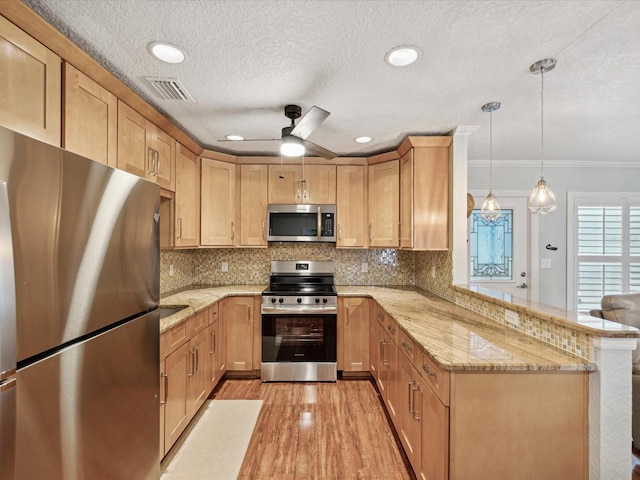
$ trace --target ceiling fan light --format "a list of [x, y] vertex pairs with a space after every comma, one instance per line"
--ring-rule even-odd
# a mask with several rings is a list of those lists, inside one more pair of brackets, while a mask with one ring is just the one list
[[166, 63], [176, 64], [184, 61], [185, 57], [184, 53], [176, 46], [165, 42], [151, 42], [147, 47], [150, 54], [156, 58]]
[[299, 138], [292, 135], [282, 137], [281, 149], [280, 150], [282, 155], [288, 157], [299, 157], [305, 155], [305, 146], [304, 148], [303, 140]]
[[404, 45], [393, 48], [385, 56], [385, 60], [389, 65], [400, 67], [407, 66], [417, 61], [421, 54], [421, 51], [418, 47], [409, 45]]
[[528, 207], [532, 214], [548, 214], [554, 212], [557, 207], [556, 198], [550, 187], [542, 176], [533, 189], [528, 202]]

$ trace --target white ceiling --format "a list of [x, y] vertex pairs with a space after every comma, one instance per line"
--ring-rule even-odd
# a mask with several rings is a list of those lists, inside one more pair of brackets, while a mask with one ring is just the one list
[[[530, 64], [547, 57], [556, 57], [559, 65], [545, 76], [545, 160], [572, 160], [606, 162], [640, 161], [640, 1], [416, 1], [190, 0], [26, 0], [35, 9], [206, 148], [240, 154], [277, 153], [277, 142], [218, 143], [227, 134], [238, 134], [248, 138], [279, 138], [281, 128], [289, 124], [283, 113], [284, 104], [299, 104], [304, 112], [314, 104], [330, 111], [331, 115], [308, 139], [342, 155], [365, 155], [395, 148], [407, 134], [444, 134], [461, 125], [481, 126], [470, 139], [469, 158], [486, 159], [489, 155], [489, 114], [480, 110], [488, 101], [500, 101], [503, 107], [493, 114], [493, 159], [530, 160], [540, 159], [540, 76], [529, 73]], [[163, 101], [144, 80], [145, 76], [178, 78], [196, 102]], [[147, 44], [161, 39], [182, 47], [187, 59], [179, 65], [164, 64], [148, 55]], [[418, 45], [423, 55], [416, 64], [400, 68], [388, 66], [383, 57], [392, 47], [405, 44]], [[371, 144], [359, 145], [352, 141], [361, 134], [374, 137]]]

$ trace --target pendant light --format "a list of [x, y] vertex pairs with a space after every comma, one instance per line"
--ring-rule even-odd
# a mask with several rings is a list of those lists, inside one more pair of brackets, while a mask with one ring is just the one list
[[482, 112], [490, 112], [490, 142], [489, 155], [490, 159], [489, 180], [489, 192], [482, 205], [480, 216], [487, 222], [494, 223], [501, 217], [501, 210], [497, 200], [492, 191], [492, 115], [494, 111], [500, 108], [501, 104], [498, 102], [491, 102], [481, 106]]
[[541, 175], [540, 179], [534, 187], [528, 202], [528, 207], [531, 213], [536, 214], [546, 214], [551, 213], [556, 210], [557, 206], [555, 196], [550, 187], [544, 179], [544, 73], [551, 71], [555, 68], [557, 61], [552, 58], [548, 58], [539, 61], [531, 65], [529, 69], [532, 74], [541, 74]]

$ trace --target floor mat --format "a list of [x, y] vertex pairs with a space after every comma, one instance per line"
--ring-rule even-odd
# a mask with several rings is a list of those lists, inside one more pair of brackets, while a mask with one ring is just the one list
[[209, 400], [200, 417], [167, 465], [164, 465], [161, 480], [204, 480], [208, 479], [223, 480], [233, 480], [237, 479], [241, 466], [262, 406], [262, 400]]

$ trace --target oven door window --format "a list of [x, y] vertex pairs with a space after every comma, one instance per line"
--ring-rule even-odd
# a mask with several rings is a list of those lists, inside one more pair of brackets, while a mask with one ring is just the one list
[[262, 315], [262, 354], [264, 362], [336, 362], [336, 315], [280, 315]]

